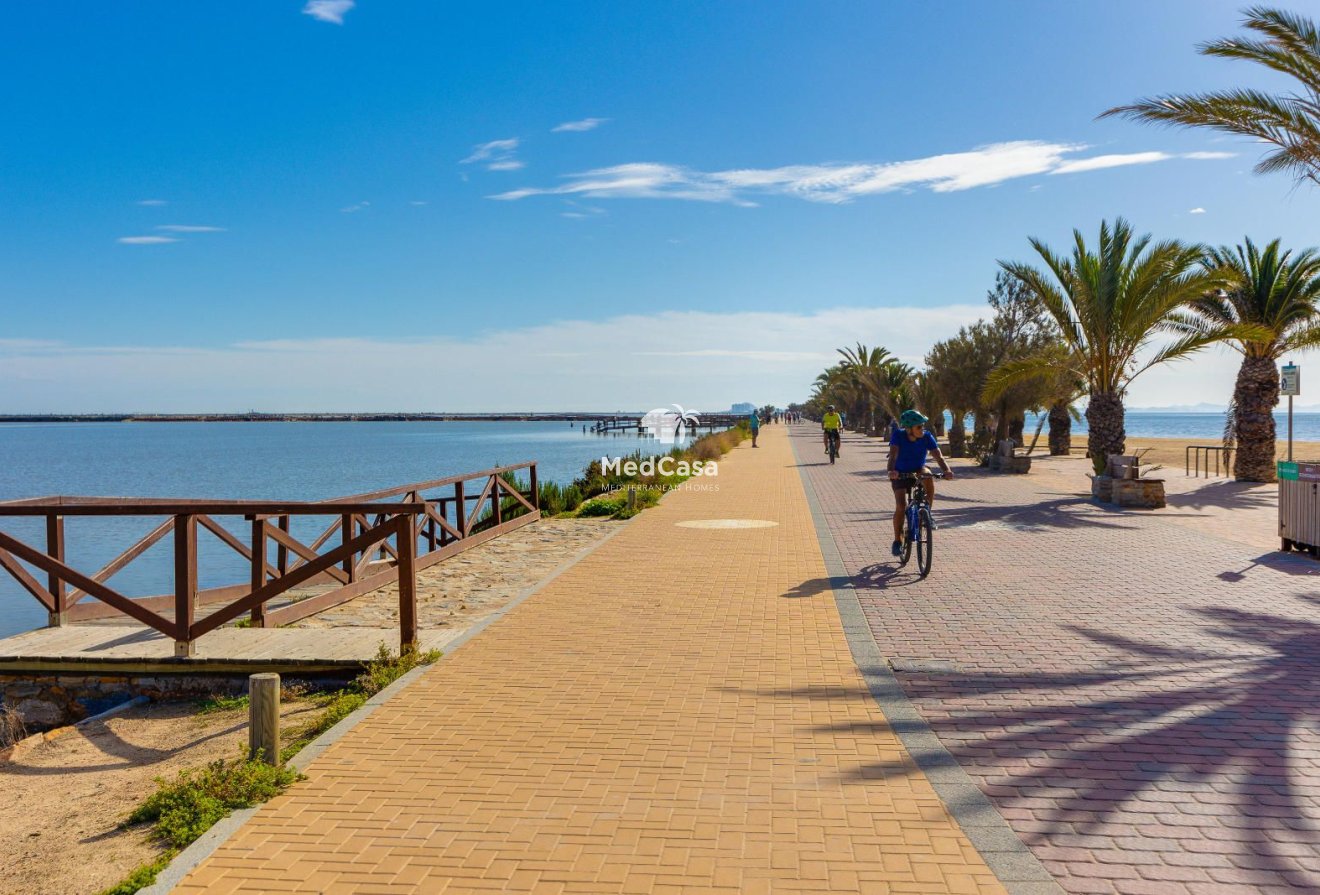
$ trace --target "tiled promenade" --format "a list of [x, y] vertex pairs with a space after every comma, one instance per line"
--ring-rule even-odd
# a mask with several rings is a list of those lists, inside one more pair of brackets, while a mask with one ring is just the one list
[[[178, 886], [178, 892], [438, 893], [443, 892], [584, 893], [995, 893], [1004, 892], [886, 724], [850, 655], [788, 438], [779, 426], [763, 429], [760, 449], [739, 448], [721, 465], [716, 491], [688, 490], [673, 494], [406, 688], [308, 765], [308, 779], [263, 808]], [[688, 527], [707, 519], [761, 519], [774, 525], [755, 528]], [[837, 480], [860, 482], [840, 468]]]
[[[1220, 483], [1201, 490], [1241, 511], [1199, 511], [1197, 495], [1181, 494], [1168, 512], [1111, 511], [1093, 504], [1080, 462], [1064, 477], [1043, 463], [1027, 477], [974, 475], [940, 485], [935, 569], [927, 581], [895, 568], [887, 557], [892, 496], [883, 474], [885, 446], [849, 437], [838, 466], [825, 463], [818, 434], [802, 426], [796, 444], [881, 652], [892, 659], [904, 688], [941, 740], [1068, 892], [1191, 895], [1320, 892], [1320, 564], [1270, 553], [1272, 512], [1255, 492]], [[1181, 469], [1165, 471], [1186, 491]], [[875, 773], [900, 771], [882, 762]]]

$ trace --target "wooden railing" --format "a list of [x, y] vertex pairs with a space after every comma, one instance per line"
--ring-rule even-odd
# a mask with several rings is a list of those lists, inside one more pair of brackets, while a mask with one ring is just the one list
[[[536, 465], [529, 462], [314, 503], [77, 497], [52, 497], [0, 502], [0, 523], [7, 517], [43, 517], [46, 543], [38, 548], [0, 529], [0, 566], [47, 610], [51, 626], [125, 614], [175, 640], [177, 656], [191, 656], [196, 638], [247, 613], [253, 626], [274, 627], [296, 621], [397, 581], [399, 586], [401, 645], [417, 644], [415, 572], [506, 532], [539, 519]], [[65, 519], [88, 516], [168, 517], [91, 575], [81, 572], [66, 563]], [[135, 599], [113, 589], [106, 582], [168, 536], [173, 542], [174, 592]], [[250, 574], [246, 582], [199, 590], [198, 534], [204, 530], [249, 563]], [[292, 533], [293, 521], [330, 517], [329, 524], [314, 538], [301, 540]], [[219, 520], [234, 517], [251, 531], [246, 543]], [[294, 589], [316, 584], [329, 585], [329, 589], [301, 599]], [[517, 474], [525, 471], [525, 491]], [[198, 610], [219, 604], [203, 616]]]

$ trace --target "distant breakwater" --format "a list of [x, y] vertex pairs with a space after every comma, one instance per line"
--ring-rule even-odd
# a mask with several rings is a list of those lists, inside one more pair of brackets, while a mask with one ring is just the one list
[[640, 418], [643, 412], [589, 413], [528, 413], [227, 413], [205, 414], [22, 414], [0, 415], [0, 423], [202, 422], [438, 422], [590, 422], [620, 418]]

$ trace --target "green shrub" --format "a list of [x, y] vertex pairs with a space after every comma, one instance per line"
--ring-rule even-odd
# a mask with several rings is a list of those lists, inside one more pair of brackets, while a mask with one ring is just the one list
[[176, 849], [168, 849], [154, 862], [142, 865], [131, 872], [129, 876], [116, 885], [102, 891], [99, 895], [133, 895], [141, 889], [151, 885], [155, 882], [158, 875], [178, 853]]
[[158, 790], [144, 801], [128, 818], [128, 824], [153, 822], [152, 836], [175, 849], [183, 849], [233, 810], [250, 807], [271, 798], [301, 777], [296, 771], [258, 761], [220, 759], [200, 769], [183, 769], [172, 782], [157, 777]]
[[584, 497], [580, 489], [575, 485], [570, 485], [563, 490], [563, 503], [565, 512], [572, 512], [577, 510], [583, 502]]
[[625, 505], [625, 501], [621, 499], [595, 499], [585, 503], [579, 508], [578, 515], [582, 517], [607, 517], [616, 515]]
[[249, 706], [249, 698], [248, 694], [232, 695], [226, 695], [220, 694], [201, 700], [197, 704], [198, 714], [207, 714], [245, 709]]

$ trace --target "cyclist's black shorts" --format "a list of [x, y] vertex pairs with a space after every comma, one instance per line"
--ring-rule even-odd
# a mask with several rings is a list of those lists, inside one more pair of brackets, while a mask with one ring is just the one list
[[900, 473], [899, 478], [891, 480], [891, 485], [895, 493], [902, 493], [906, 494], [909, 489], [917, 484], [918, 475], [929, 474], [929, 469], [924, 466], [922, 472]]

